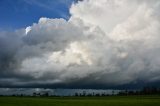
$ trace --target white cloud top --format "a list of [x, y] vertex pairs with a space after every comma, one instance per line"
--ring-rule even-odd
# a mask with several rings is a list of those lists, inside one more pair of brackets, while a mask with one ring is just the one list
[[[160, 80], [160, 32], [160, 1], [158, 0], [88, 0], [84, 0], [72, 5], [70, 9], [71, 16], [69, 20], [67, 21], [63, 19], [57, 19], [41, 18], [38, 23], [36, 23], [26, 28], [24, 32], [26, 36], [18, 36], [19, 42], [16, 47], [19, 48], [14, 53], [13, 58], [19, 66], [14, 67], [14, 73], [34, 79], [26, 82], [18, 78], [19, 83], [43, 83], [41, 84], [50, 83], [52, 84], [57, 83], [71, 83], [74, 81], [85, 81], [89, 83], [96, 83], [112, 85], [117, 85], [133, 83], [140, 81], [148, 82]], [[9, 44], [7, 48], [12, 48]], [[20, 30], [17, 35], [22, 33]]]

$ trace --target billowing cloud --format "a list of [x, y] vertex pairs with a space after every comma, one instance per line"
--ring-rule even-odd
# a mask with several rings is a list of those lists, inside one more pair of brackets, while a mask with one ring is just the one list
[[108, 86], [118, 86], [126, 84], [133, 84], [141, 82], [148, 83], [155, 82], [160, 80], [160, 60], [159, 56], [160, 52], [160, 29], [160, 16], [159, 12], [160, 8], [160, 0], [136, 0], [132, 1], [128, 0], [83, 0], [71, 6], [70, 10], [71, 16], [69, 20], [59, 19], [40, 18], [39, 22], [32, 25], [24, 29], [20, 29], [14, 32], [0, 32], [0, 48], [1, 46], [0, 55], [0, 82], [2, 86], [5, 85], [15, 86], [17, 85], [24, 86], [35, 84], [49, 84], [53, 85], [60, 84], [63, 86], [78, 86], [85, 85], [87, 86], [97, 84]]

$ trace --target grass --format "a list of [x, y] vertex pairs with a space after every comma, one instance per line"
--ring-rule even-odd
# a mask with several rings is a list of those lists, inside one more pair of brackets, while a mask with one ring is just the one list
[[0, 97], [0, 106], [160, 106], [160, 96], [110, 96], [108, 97]]

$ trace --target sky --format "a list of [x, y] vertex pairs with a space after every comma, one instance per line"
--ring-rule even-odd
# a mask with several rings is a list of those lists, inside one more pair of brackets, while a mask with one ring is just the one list
[[74, 0], [37, 0], [1, 0], [0, 3], [0, 18], [1, 16], [0, 23], [0, 29], [7, 30], [14, 30], [19, 28], [23, 28], [38, 22], [39, 18], [43, 17], [54, 18], [63, 18], [67, 20], [70, 16], [69, 11], [70, 5], [73, 4], [71, 3], [76, 1]]
[[160, 35], [159, 37], [160, 29], [160, 1], [158, 0], [98, 0], [74, 0], [76, 1], [68, 0], [1, 0], [0, 3], [0, 87], [15, 88], [15, 87], [34, 88], [52, 88], [99, 89], [135, 89], [147, 86], [160, 86]]

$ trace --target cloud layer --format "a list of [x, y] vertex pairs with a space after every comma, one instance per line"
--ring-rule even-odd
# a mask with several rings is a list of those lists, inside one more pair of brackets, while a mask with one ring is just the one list
[[70, 9], [71, 16], [69, 20], [59, 19], [40, 18], [38, 23], [33, 23], [33, 25], [23, 29], [19, 29], [14, 32], [0, 32], [0, 86], [27, 86], [35, 84], [53, 85], [60, 84], [63, 86], [79, 86], [83, 85], [87, 86], [97, 84], [108, 86], [118, 86], [128, 84], [133, 84], [141, 82], [148, 83], [156, 82], [160, 80], [160, 56], [159, 58], [160, 50], [160, 29], [160, 0], [136, 0], [132, 1], [128, 0], [103, 0], [99, 1], [95, 0], [84, 0], [72, 5]]

